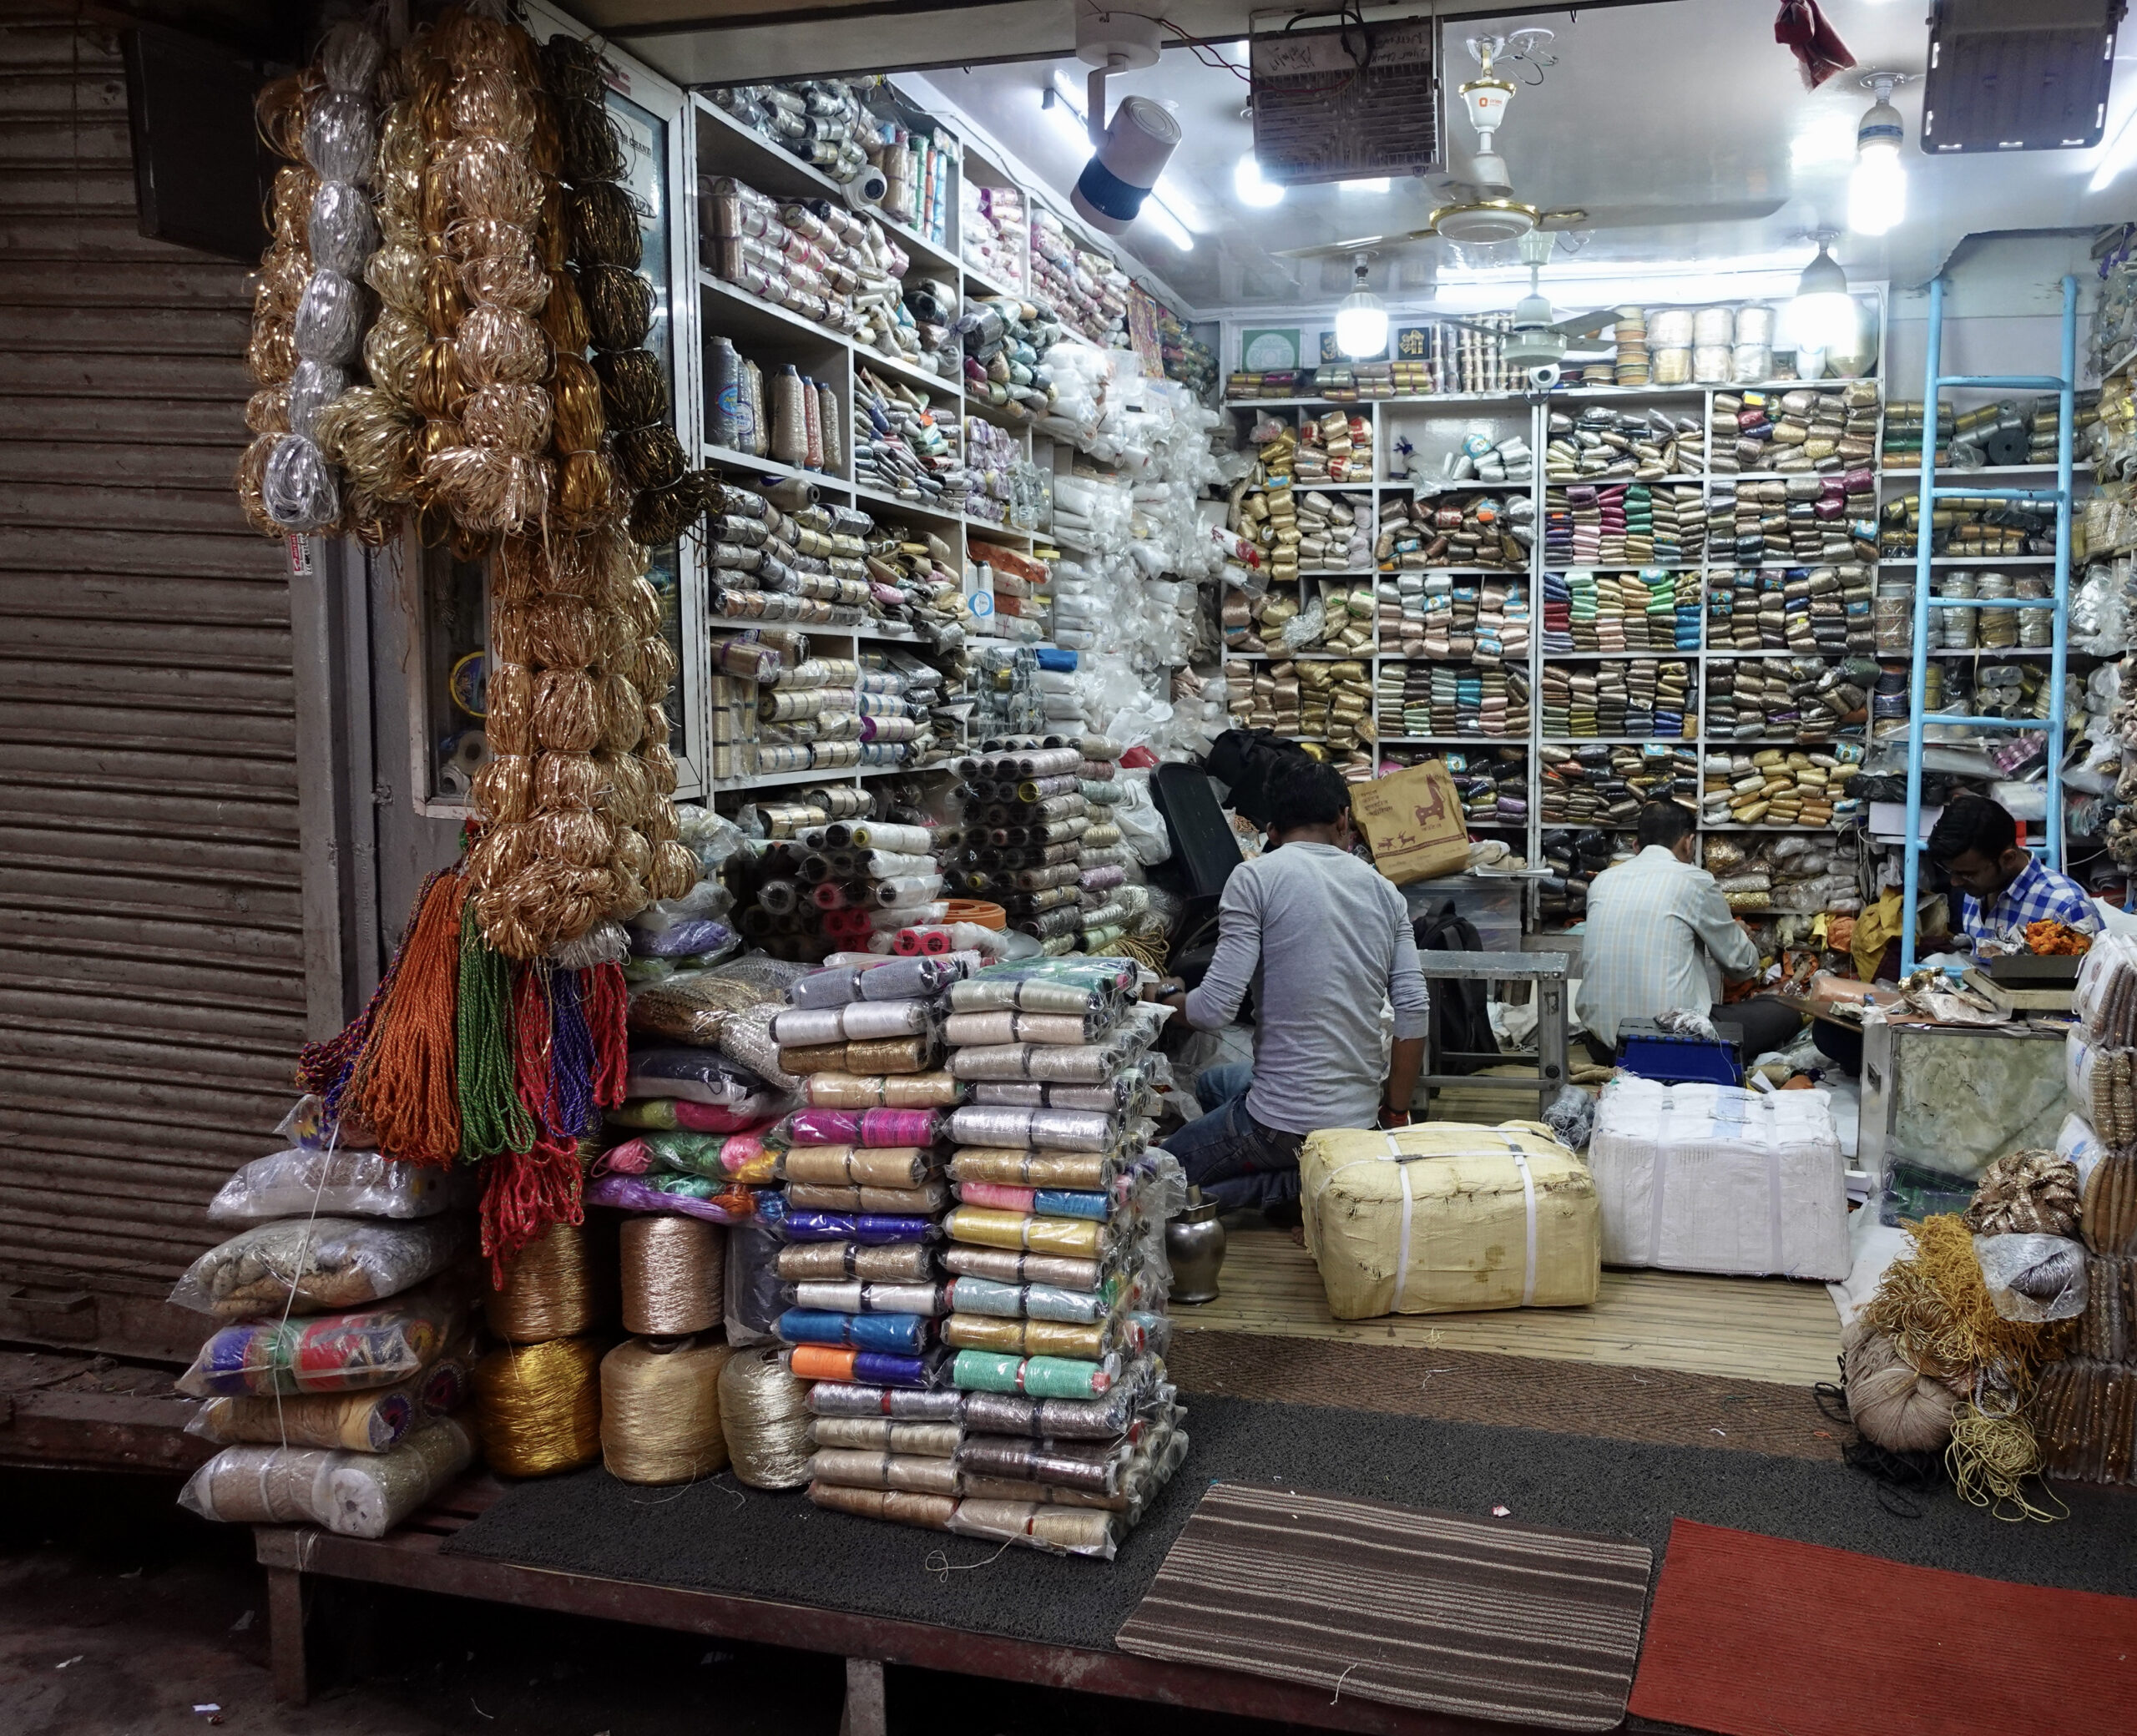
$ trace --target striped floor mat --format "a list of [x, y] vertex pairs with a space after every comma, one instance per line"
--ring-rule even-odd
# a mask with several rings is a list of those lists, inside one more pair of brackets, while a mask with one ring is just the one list
[[1205, 1492], [1142, 1602], [1116, 1636], [1123, 1651], [1328, 1687], [1331, 1694], [1519, 1724], [1572, 1730], [1611, 1730], [1622, 1721], [1639, 1651], [1652, 1553], [1640, 1543], [1235, 1482], [1217, 1482]]

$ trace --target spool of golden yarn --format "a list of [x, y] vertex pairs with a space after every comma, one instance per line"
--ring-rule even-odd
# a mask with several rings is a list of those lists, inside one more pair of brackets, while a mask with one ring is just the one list
[[590, 1233], [585, 1225], [558, 1223], [552, 1225], [508, 1263], [505, 1287], [488, 1289], [484, 1300], [489, 1330], [512, 1344], [535, 1344], [583, 1334], [599, 1323], [603, 1315], [603, 1289]]
[[620, 1229], [620, 1254], [624, 1324], [631, 1333], [658, 1336], [688, 1335], [711, 1329], [722, 1322], [724, 1306], [725, 1231], [721, 1227], [688, 1215], [664, 1213], [627, 1218]]
[[603, 1359], [600, 1365], [601, 1441], [605, 1466], [619, 1480], [636, 1485], [684, 1482], [715, 1472], [727, 1465], [729, 1454], [723, 1434], [718, 1388], [720, 1373], [733, 1353], [727, 1345], [683, 1340], [630, 1340], [619, 1345]]
[[575, 1337], [500, 1349], [483, 1359], [474, 1369], [472, 1383], [484, 1452], [492, 1468], [508, 1477], [533, 1477], [558, 1474], [593, 1463], [601, 1456], [600, 1347], [590, 1338]]
[[738, 1351], [720, 1372], [719, 1400], [724, 1436], [735, 1479], [747, 1486], [764, 1489], [800, 1488], [810, 1481], [811, 1446], [804, 1386], [786, 1369], [775, 1350], [764, 1349]]

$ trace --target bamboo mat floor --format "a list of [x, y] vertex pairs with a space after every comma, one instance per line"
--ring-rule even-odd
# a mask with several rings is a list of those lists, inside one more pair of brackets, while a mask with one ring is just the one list
[[1587, 1308], [1510, 1310], [1458, 1315], [1395, 1316], [1340, 1322], [1329, 1313], [1320, 1277], [1310, 1255], [1282, 1231], [1241, 1228], [1231, 1232], [1216, 1301], [1201, 1305], [1170, 1305], [1177, 1328], [1662, 1369], [1803, 1386], [1836, 1378], [1839, 1321], [1823, 1284], [1777, 1279], [1734, 1278], [1646, 1270], [1604, 1270], [1597, 1301]]

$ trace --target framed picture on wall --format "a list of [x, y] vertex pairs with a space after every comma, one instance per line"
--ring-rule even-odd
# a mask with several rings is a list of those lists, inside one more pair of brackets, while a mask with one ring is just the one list
[[1378, 355], [1366, 356], [1346, 356], [1337, 347], [1336, 332], [1332, 329], [1322, 331], [1318, 336], [1318, 361], [1321, 366], [1359, 362], [1368, 362], [1388, 360], [1388, 354], [1386, 346]]
[[1247, 328], [1241, 331], [1240, 370], [1254, 373], [1292, 371], [1301, 366], [1299, 328]]

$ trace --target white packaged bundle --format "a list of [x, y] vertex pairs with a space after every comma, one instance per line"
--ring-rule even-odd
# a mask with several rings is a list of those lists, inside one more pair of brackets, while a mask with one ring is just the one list
[[1604, 1264], [1839, 1280], [1851, 1269], [1844, 1159], [1826, 1093], [1811, 1091], [1765, 1093], [1711, 1084], [1668, 1084], [1621, 1075], [1602, 1093], [1589, 1154], [1601, 1205], [1603, 1260]]
[[379, 1538], [422, 1506], [472, 1461], [474, 1447], [459, 1421], [442, 1416], [423, 1425], [384, 1453], [252, 1445], [228, 1446], [197, 1470], [179, 1496], [180, 1504], [209, 1521], [241, 1523], [315, 1523], [340, 1535]]

